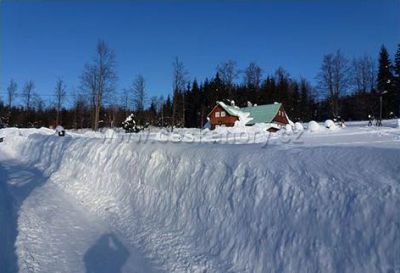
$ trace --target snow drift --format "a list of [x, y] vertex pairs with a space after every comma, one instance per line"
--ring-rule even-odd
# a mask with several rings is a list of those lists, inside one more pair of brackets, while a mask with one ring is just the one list
[[[277, 145], [263, 149], [260, 145], [165, 144], [141, 144], [121, 142], [115, 139], [78, 138], [49, 136], [33, 134], [14, 148], [13, 154], [19, 154], [26, 158], [26, 164], [42, 170], [53, 187], [69, 194], [74, 202], [85, 208], [85, 213], [108, 223], [127, 247], [139, 249], [163, 272], [378, 272], [392, 272], [399, 268], [400, 238], [400, 186], [399, 182], [400, 150], [371, 147], [299, 147], [291, 149]], [[32, 262], [36, 272], [49, 272], [49, 258], [35, 250], [52, 248], [46, 240], [26, 232], [37, 232], [44, 223], [34, 222], [28, 196], [21, 209], [16, 251], [21, 272], [31, 272]], [[68, 257], [75, 250], [66, 248], [60, 255]], [[26, 257], [27, 253], [33, 257], [29, 261]], [[34, 191], [40, 193], [43, 186]]]

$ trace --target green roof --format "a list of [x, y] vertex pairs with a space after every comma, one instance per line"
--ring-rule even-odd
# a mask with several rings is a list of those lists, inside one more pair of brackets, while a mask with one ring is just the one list
[[258, 123], [271, 123], [277, 114], [279, 110], [282, 105], [281, 103], [275, 103], [277, 104], [272, 104], [256, 106], [241, 108], [240, 110], [244, 112], [249, 112], [251, 116], [249, 117], [254, 118], [245, 125], [252, 125]]
[[228, 113], [229, 114], [234, 116], [238, 116], [241, 114], [237, 112], [248, 113], [250, 113], [249, 118], [253, 118], [251, 120], [246, 123], [246, 125], [253, 125], [257, 123], [271, 123], [282, 105], [281, 103], [277, 103], [265, 105], [254, 106], [241, 108], [234, 106], [229, 106], [222, 102], [217, 102], [220, 106], [224, 108]]

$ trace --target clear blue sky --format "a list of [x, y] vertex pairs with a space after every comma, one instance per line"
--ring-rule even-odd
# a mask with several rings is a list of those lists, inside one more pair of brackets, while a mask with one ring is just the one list
[[4, 92], [11, 78], [15, 79], [21, 89], [25, 81], [32, 79], [36, 85], [36, 92], [41, 95], [52, 94], [56, 79], [60, 77], [65, 80], [69, 92], [79, 87], [79, 76], [85, 64], [92, 59], [98, 39], [104, 39], [116, 52], [119, 90], [128, 86], [137, 74], [141, 73], [146, 79], [149, 95], [169, 94], [171, 90], [172, 63], [175, 56], [179, 56], [188, 70], [190, 78], [201, 80], [214, 75], [217, 64], [228, 59], [236, 60], [239, 67], [243, 69], [249, 62], [254, 61], [262, 67], [265, 74], [271, 73], [281, 65], [295, 78], [302, 76], [313, 80], [319, 69], [322, 56], [339, 48], [350, 58], [364, 54], [377, 57], [380, 46], [384, 43], [392, 55], [400, 41], [400, 1], [231, 1], [158, 1], [104, 1], [1, 1], [0, 26], [0, 92]]

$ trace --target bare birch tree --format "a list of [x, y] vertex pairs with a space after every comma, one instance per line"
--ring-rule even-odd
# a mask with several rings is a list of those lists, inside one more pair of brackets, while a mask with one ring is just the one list
[[33, 94], [35, 86], [32, 80], [31, 80], [27, 82], [26, 82], [22, 92], [22, 96], [24, 101], [25, 107], [26, 110], [30, 110], [32, 105], [32, 102]]
[[114, 90], [116, 78], [115, 67], [115, 56], [113, 51], [105, 42], [100, 40], [97, 45], [96, 51], [96, 55], [92, 64], [87, 64], [81, 77], [81, 88], [86, 91], [90, 97], [93, 111], [92, 123], [92, 127], [94, 130], [98, 130], [100, 116], [100, 112], [105, 98]]
[[134, 106], [136, 111], [139, 112], [143, 112], [144, 110], [146, 98], [145, 81], [144, 77], [142, 75], [138, 75], [135, 79], [133, 83], [132, 90], [133, 90]]
[[372, 90], [375, 88], [376, 78], [376, 66], [374, 62], [371, 57], [364, 55], [363, 57], [357, 58], [353, 60], [352, 65], [352, 79], [353, 85], [357, 92], [367, 92]]
[[173, 99], [172, 126], [179, 124], [184, 127], [185, 119], [185, 91], [187, 80], [187, 71], [182, 61], [181, 62], [177, 56], [173, 63], [173, 90], [174, 94]]
[[74, 129], [82, 128], [84, 127], [85, 119], [85, 111], [87, 107], [87, 102], [86, 97], [84, 94], [73, 92], [73, 111], [74, 109], [73, 118], [73, 125]]
[[262, 69], [255, 63], [253, 62], [248, 65], [244, 72], [244, 82], [248, 88], [249, 87], [252, 88], [257, 89], [260, 87], [261, 81]]
[[14, 100], [17, 94], [17, 83], [13, 80], [11, 80], [9, 85], [7, 89], [7, 99], [8, 107], [11, 108]]
[[230, 98], [231, 99], [233, 94], [232, 93], [234, 82], [237, 78], [239, 74], [236, 68], [236, 62], [232, 60], [228, 60], [228, 61], [221, 63], [217, 66], [217, 72], [219, 75], [222, 81], [226, 87]]
[[62, 118], [61, 114], [62, 108], [63, 107], [66, 95], [66, 87], [63, 81], [64, 80], [58, 79], [56, 85], [54, 92], [55, 99], [56, 113], [56, 124], [58, 125], [62, 123]]
[[340, 50], [337, 50], [335, 54], [328, 54], [324, 56], [322, 64], [321, 69], [317, 77], [318, 79], [318, 86], [320, 90], [327, 93], [331, 108], [331, 114], [335, 117], [339, 116], [339, 102], [340, 96], [344, 94], [347, 89], [349, 85], [349, 68], [348, 61], [343, 55]]
[[121, 105], [124, 111], [124, 116], [127, 117], [128, 113], [130, 110], [131, 101], [130, 100], [130, 95], [131, 91], [130, 88], [124, 88], [122, 91], [120, 101], [121, 99]]

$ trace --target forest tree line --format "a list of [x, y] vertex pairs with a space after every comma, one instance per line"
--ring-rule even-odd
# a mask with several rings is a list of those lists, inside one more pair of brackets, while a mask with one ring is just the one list
[[[116, 87], [117, 77], [115, 52], [103, 41], [98, 41], [95, 58], [85, 65], [81, 74], [79, 90], [68, 90], [66, 83], [61, 79], [57, 80], [51, 98], [47, 103], [36, 91], [34, 80], [29, 80], [21, 86], [11, 79], [8, 85], [0, 91], [0, 117], [3, 124], [19, 127], [48, 127], [60, 124], [67, 128], [91, 128], [96, 130], [100, 127], [120, 127], [122, 122], [130, 113], [134, 113], [136, 122], [142, 125], [146, 124], [155, 126], [172, 127], [187, 127], [202, 128], [207, 121], [207, 115], [219, 100], [239, 106], [258, 105], [282, 102], [289, 117], [294, 121], [323, 120], [329, 118], [340, 118], [346, 120], [366, 120], [368, 115], [380, 117], [380, 96], [383, 102], [382, 113], [383, 118], [400, 117], [400, 43], [393, 59], [386, 48], [382, 45], [377, 60], [369, 56], [363, 56], [349, 60], [340, 50], [323, 56], [320, 70], [316, 76], [316, 83], [314, 87], [306, 78], [294, 79], [284, 68], [279, 68], [272, 74], [265, 75], [263, 69], [253, 62], [243, 69], [239, 69], [235, 61], [231, 60], [218, 64], [213, 77], [202, 81], [188, 78], [189, 73], [183, 62], [176, 57], [172, 65], [172, 93], [166, 97], [149, 97], [145, 77], [140, 75], [133, 79], [131, 85], [119, 91]], [[67, 98], [71, 100], [66, 108]]]

